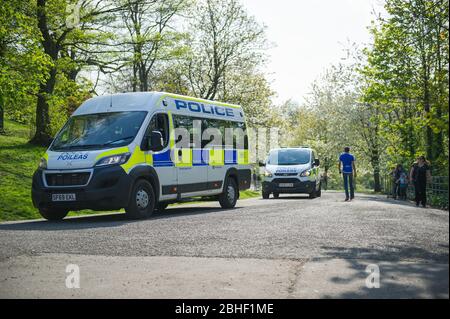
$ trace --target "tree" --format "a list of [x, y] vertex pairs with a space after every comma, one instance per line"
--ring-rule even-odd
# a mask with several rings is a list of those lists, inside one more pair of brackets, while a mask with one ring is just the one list
[[204, 0], [199, 2], [195, 9], [196, 13], [191, 25], [190, 53], [185, 60], [186, 71], [191, 90], [196, 96], [207, 99], [224, 99], [229, 89], [227, 79], [243, 71], [253, 70], [263, 62], [264, 55], [262, 51], [266, 44], [264, 29], [251, 17], [247, 13], [240, 3], [236, 0]]
[[124, 37], [124, 46], [130, 54], [125, 54], [125, 58], [124, 67], [131, 67], [131, 87], [132, 91], [147, 91], [153, 86], [150, 82], [151, 73], [158, 62], [165, 61], [175, 58], [184, 51], [177, 45], [183, 37], [182, 33], [173, 30], [171, 23], [175, 16], [183, 12], [191, 3], [185, 0], [120, 0], [120, 4], [125, 8], [121, 13], [122, 22], [128, 32]]
[[33, 25], [34, 20], [29, 17], [30, 13], [34, 9], [29, 1], [18, 0], [5, 2], [0, 8], [0, 133], [4, 133], [4, 116], [6, 112], [13, 119], [23, 122], [29, 122], [32, 112], [27, 106], [34, 103], [35, 97], [39, 84], [44, 81], [49, 60], [39, 49], [39, 34]]
[[448, 166], [448, 147], [445, 141], [448, 137], [448, 1], [444, 0], [433, 1], [423, 0], [387, 0], [385, 7], [389, 15], [386, 19], [378, 19], [379, 25], [371, 26], [374, 37], [374, 45], [366, 51], [368, 65], [364, 68], [363, 73], [369, 80], [364, 93], [365, 101], [380, 108], [382, 131], [389, 145], [387, 149], [388, 153], [393, 160], [411, 162], [419, 154], [426, 152], [428, 158], [442, 167]]
[[110, 1], [95, 1], [85, 0], [80, 2], [79, 6], [72, 7], [73, 10], [67, 10], [67, 2], [63, 0], [37, 0], [35, 11], [36, 24], [40, 33], [40, 44], [43, 51], [51, 62], [45, 79], [39, 86], [36, 107], [36, 130], [31, 142], [37, 144], [48, 144], [51, 139], [52, 133], [49, 108], [50, 100], [52, 99], [57, 82], [58, 74], [65, 73], [65, 78], [73, 81], [78, 73], [81, 66], [88, 64], [103, 68], [108, 64], [95, 59], [95, 55], [102, 52], [97, 51], [99, 46], [109, 46], [107, 33], [99, 26], [107, 24], [114, 18], [114, 14], [124, 9], [113, 5]]

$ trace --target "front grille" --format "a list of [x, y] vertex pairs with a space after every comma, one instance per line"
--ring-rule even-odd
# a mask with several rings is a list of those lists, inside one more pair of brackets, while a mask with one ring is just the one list
[[91, 172], [80, 172], [78, 173], [49, 173], [45, 174], [46, 181], [48, 186], [56, 186], [54, 187], [61, 186], [83, 186], [87, 184], [89, 180]]
[[277, 178], [273, 179], [273, 182], [278, 183], [295, 183], [299, 182], [299, 180], [295, 178]]
[[295, 172], [294, 172], [292, 173], [275, 173], [275, 176], [295, 176], [299, 174]]

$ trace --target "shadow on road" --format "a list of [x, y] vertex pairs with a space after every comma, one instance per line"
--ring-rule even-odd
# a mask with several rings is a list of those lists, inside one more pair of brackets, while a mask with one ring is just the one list
[[[300, 195], [294, 195], [284, 194], [280, 194], [279, 198], [277, 199], [286, 200], [309, 200], [311, 199], [307, 196], [309, 195], [304, 196]], [[270, 198], [268, 199], [257, 198], [260, 200], [265, 200], [263, 201], [272, 200], [278, 200], [270, 196]]]
[[0, 230], [11, 230], [32, 231], [36, 230], [43, 231], [55, 231], [66, 230], [117, 227], [125, 224], [136, 223], [146, 221], [165, 219], [194, 215], [228, 211], [231, 211], [239, 207], [226, 210], [216, 207], [207, 207], [203, 206], [195, 207], [190, 207], [176, 206], [174, 207], [170, 207], [162, 213], [156, 212], [148, 219], [140, 220], [132, 220], [128, 219], [125, 213], [117, 213], [98, 215], [92, 215], [72, 217], [59, 221], [36, 220], [27, 222], [21, 222], [4, 224], [0, 224]]
[[[369, 260], [380, 268], [380, 288], [369, 288], [365, 287], [356, 291], [345, 291], [336, 296], [325, 295], [321, 298], [420, 298], [448, 298], [449, 290], [449, 279], [448, 252], [434, 253], [418, 247], [389, 246], [382, 249], [370, 249], [335, 247], [322, 247], [326, 252], [327, 257], [344, 259], [350, 271], [351, 275], [333, 277], [329, 279], [333, 284], [348, 285], [352, 283], [363, 283], [369, 274], [365, 271]], [[415, 259], [423, 260], [420, 262], [405, 262], [405, 259], [411, 260]], [[448, 244], [441, 244], [442, 247], [448, 248]]]

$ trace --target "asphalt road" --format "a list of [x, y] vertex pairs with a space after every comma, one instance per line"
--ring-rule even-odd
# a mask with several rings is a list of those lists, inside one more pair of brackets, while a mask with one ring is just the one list
[[[33, 221], [0, 223], [0, 297], [7, 298], [21, 297], [34, 298], [72, 297], [153, 298], [329, 298], [448, 298], [449, 211], [417, 208], [410, 204], [387, 199], [383, 196], [357, 194], [357, 198], [352, 203], [344, 202], [342, 193], [324, 192], [322, 198], [311, 200], [301, 196], [286, 196], [276, 200], [251, 199], [239, 201], [235, 209], [221, 210], [215, 202], [171, 207], [148, 220], [127, 221], [122, 214], [113, 214], [71, 218], [61, 222]], [[65, 286], [67, 264], [77, 264], [80, 270], [80, 289], [70, 289]], [[367, 265], [376, 265], [380, 271], [380, 288], [367, 288]]]

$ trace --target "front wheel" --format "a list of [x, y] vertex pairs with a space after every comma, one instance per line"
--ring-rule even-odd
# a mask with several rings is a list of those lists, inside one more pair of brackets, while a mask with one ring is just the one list
[[278, 199], [279, 197], [279, 193], [273, 193], [273, 195], [274, 199]]
[[61, 220], [67, 215], [69, 211], [68, 210], [60, 209], [44, 208], [40, 208], [39, 211], [40, 215], [44, 218], [51, 221]]
[[151, 216], [154, 210], [155, 206], [155, 194], [152, 185], [147, 180], [139, 179], [134, 185], [131, 194], [129, 205], [125, 209], [127, 216], [132, 219], [141, 219], [146, 218]]
[[316, 195], [317, 197], [321, 197], [321, 182], [319, 185], [319, 189], [317, 191]]
[[232, 178], [228, 178], [225, 184], [224, 190], [222, 194], [219, 195], [219, 202], [222, 208], [232, 208], [236, 205], [239, 189], [238, 191], [237, 185], [234, 179]]
[[270, 193], [268, 192], [262, 191], [262, 198], [265, 199], [269, 199]]

